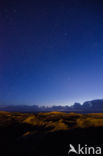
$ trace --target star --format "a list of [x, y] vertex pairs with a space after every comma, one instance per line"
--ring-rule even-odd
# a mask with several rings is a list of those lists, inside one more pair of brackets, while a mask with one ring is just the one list
[[64, 36], [68, 36], [68, 33], [66, 32], [65, 31]]
[[13, 9], [13, 12], [16, 13], [18, 11], [15, 9]]
[[18, 73], [20, 72], [16, 72], [16, 75], [20, 74]]

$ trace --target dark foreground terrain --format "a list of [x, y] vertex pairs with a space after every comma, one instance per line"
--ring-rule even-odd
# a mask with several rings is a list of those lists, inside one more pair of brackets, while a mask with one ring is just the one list
[[[103, 114], [101, 113], [84, 114], [68, 113], [59, 112], [41, 113], [36, 114], [24, 113], [18, 113], [0, 112], [0, 156], [9, 156], [7, 155], [16, 156], [21, 156], [25, 155], [32, 156], [68, 156], [69, 144], [73, 144], [75, 147], [79, 144], [83, 145], [87, 144], [89, 146], [94, 146], [94, 147], [103, 145]], [[72, 152], [71, 155], [73, 155]]]

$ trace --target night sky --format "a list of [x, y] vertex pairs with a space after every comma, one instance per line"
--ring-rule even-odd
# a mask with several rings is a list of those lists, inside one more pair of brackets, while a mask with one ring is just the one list
[[0, 104], [26, 104], [30, 105], [34, 104], [41, 105], [70, 105], [76, 102], [83, 102], [86, 100], [99, 99], [103, 98], [103, 0], [50, 0], [46, 1], [40, 0], [1, 0], [0, 3]]

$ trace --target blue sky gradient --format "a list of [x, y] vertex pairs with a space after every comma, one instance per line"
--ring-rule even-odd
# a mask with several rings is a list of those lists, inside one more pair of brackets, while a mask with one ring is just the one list
[[15, 1], [12, 0], [8, 1], [1, 1], [0, 4], [0, 104], [25, 104], [30, 105], [34, 104], [41, 105], [70, 105], [76, 102], [81, 102], [88, 100], [103, 98], [103, 2], [100, 0], [66, 0], [44, 1], [40, 0], [36, 1]]

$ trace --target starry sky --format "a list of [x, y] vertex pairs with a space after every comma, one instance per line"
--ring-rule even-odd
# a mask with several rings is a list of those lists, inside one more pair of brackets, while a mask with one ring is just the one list
[[50, 0], [46, 1], [40, 0], [1, 0], [0, 3], [0, 104], [6, 104], [19, 105], [25, 104], [30, 105], [34, 104], [41, 105], [70, 105], [76, 102], [83, 102], [86, 100], [98, 99], [103, 98], [103, 4], [102, 0]]

